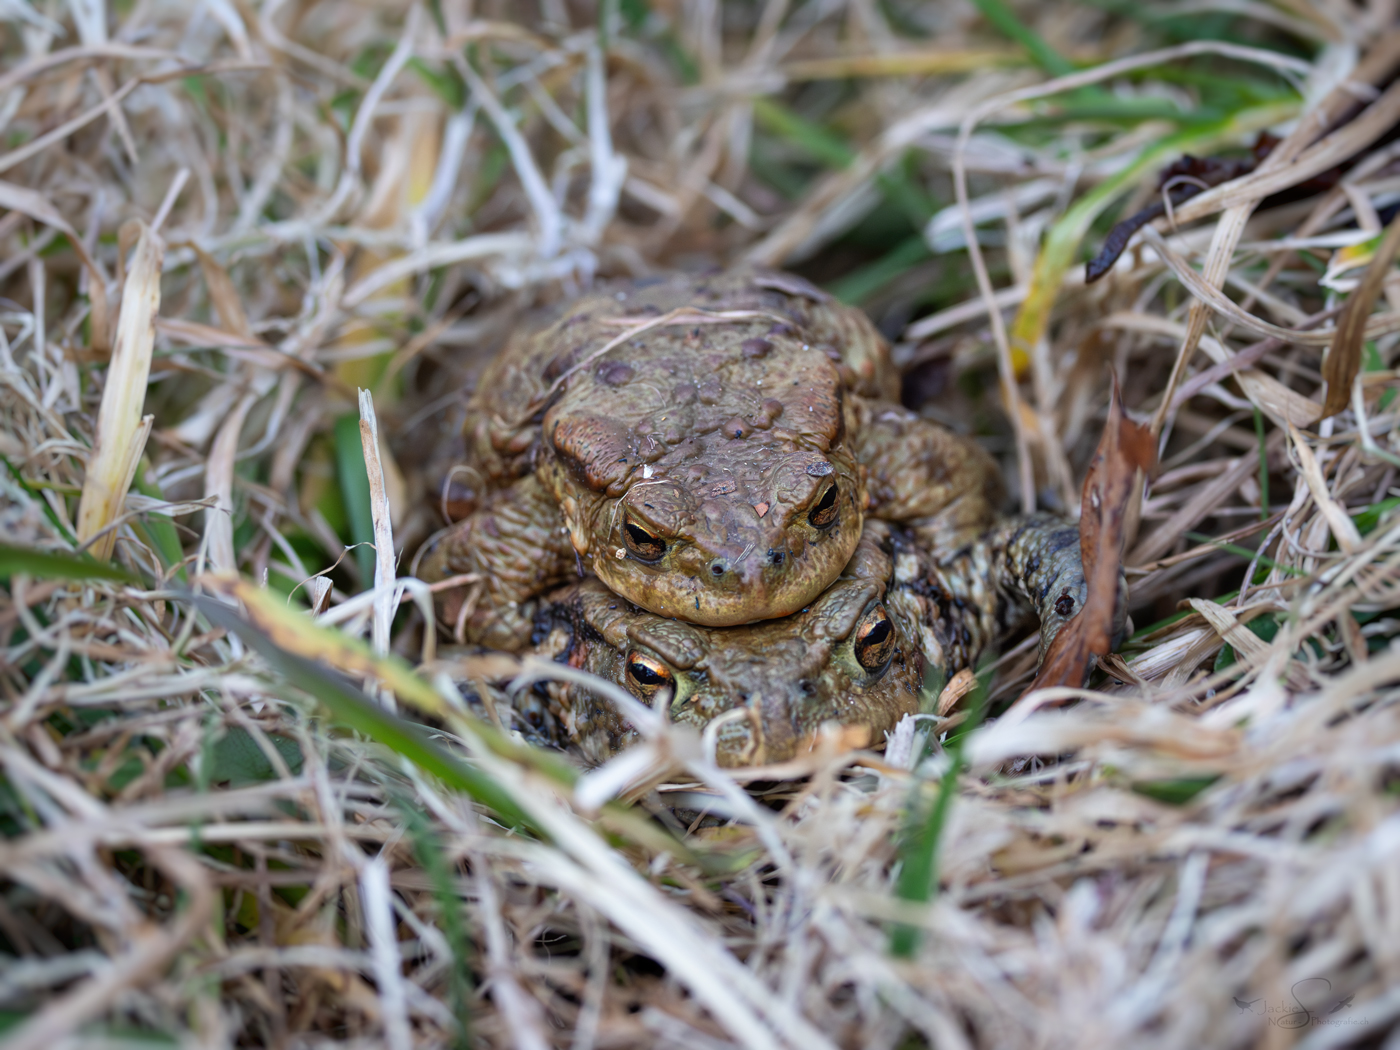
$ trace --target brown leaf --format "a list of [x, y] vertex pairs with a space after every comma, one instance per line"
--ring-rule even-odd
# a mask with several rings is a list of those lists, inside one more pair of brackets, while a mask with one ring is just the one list
[[1156, 463], [1156, 444], [1150, 430], [1123, 415], [1116, 377], [1111, 392], [1110, 408], [1102, 437], [1083, 484], [1080, 530], [1081, 554], [1088, 595], [1082, 609], [1055, 638], [1029, 691], [1054, 686], [1082, 687], [1093, 659], [1108, 654], [1117, 618], [1125, 521], [1137, 470], [1149, 473]]
[[1359, 285], [1349, 298], [1339, 318], [1336, 330], [1322, 368], [1323, 377], [1327, 383], [1327, 394], [1321, 418], [1326, 418], [1344, 409], [1350, 401], [1353, 383], [1361, 365], [1366, 325], [1400, 248], [1400, 214], [1388, 227]]

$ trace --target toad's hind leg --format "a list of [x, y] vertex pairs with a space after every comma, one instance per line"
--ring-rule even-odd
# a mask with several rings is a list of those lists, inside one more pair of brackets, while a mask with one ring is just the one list
[[[1007, 631], [1034, 615], [1039, 625], [1041, 659], [1062, 628], [1083, 608], [1087, 593], [1077, 526], [1056, 517], [1039, 514], [1008, 519], [945, 555], [915, 529], [896, 545], [896, 572], [892, 603], [928, 659], [949, 675], [975, 664], [982, 653]], [[1122, 582], [1115, 614], [1115, 635], [1122, 627], [1126, 611], [1126, 586]]]
[[431, 583], [467, 573], [477, 578], [438, 594], [437, 614], [450, 631], [462, 619], [466, 641], [506, 650], [518, 650], [530, 644], [536, 596], [576, 574], [576, 559], [555, 501], [533, 473], [491, 496], [482, 507], [444, 532], [426, 553], [418, 575]]
[[858, 424], [851, 436], [857, 460], [866, 469], [871, 517], [918, 527], [921, 540], [934, 549], [952, 547], [992, 526], [1004, 493], [1000, 472], [994, 458], [975, 442], [893, 403], [864, 401], [857, 403]]

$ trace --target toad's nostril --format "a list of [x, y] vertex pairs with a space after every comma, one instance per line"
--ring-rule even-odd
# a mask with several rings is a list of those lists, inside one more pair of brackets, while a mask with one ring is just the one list
[[726, 561], [722, 559], [714, 559], [709, 566], [709, 570], [714, 577], [718, 578], [723, 576], [728, 570], [728, 565]]

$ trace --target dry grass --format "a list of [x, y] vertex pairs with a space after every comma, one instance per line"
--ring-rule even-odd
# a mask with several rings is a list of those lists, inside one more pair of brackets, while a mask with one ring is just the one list
[[[0, 1002], [6, 1045], [687, 1047], [1390, 1046], [1400, 1009], [1400, 533], [1395, 359], [1400, 353], [1400, 298], [1382, 218], [1400, 195], [1393, 4], [1119, 5], [960, 4], [624, 2], [599, 14], [586, 5], [279, 3], [12, 3], [2, 7], [0, 214], [0, 557]], [[895, 341], [911, 405], [980, 435], [1003, 459], [1021, 501], [1073, 511], [1116, 370], [1130, 411], [1161, 435], [1163, 469], [1144, 494], [1127, 560], [1138, 632], [1083, 691], [1018, 696], [1033, 675], [1031, 649], [1012, 646], [990, 672], [991, 720], [936, 755], [906, 729], [883, 756], [822, 747], [791, 767], [730, 775], [709, 765], [701, 742], [632, 709], [647, 742], [587, 773], [539, 748], [530, 682], [568, 669], [442, 648], [410, 559], [441, 520], [436, 482], [453, 455], [442, 435], [481, 364], [528, 312], [596, 279], [741, 259], [790, 266], [866, 307]], [[1139, 236], [1107, 280], [1086, 287], [1078, 265], [1111, 223], [1155, 198], [1155, 172], [1182, 153], [1246, 148], [1268, 126], [1285, 140], [1254, 172], [1198, 195]], [[1347, 160], [1335, 187], [1261, 210], [1259, 203]], [[932, 904], [906, 874], [932, 852], [939, 881]]]

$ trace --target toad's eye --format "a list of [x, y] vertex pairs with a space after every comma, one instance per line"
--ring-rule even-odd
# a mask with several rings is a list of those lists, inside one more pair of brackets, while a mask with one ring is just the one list
[[888, 665], [894, 654], [896, 640], [893, 625], [883, 606], [877, 605], [866, 616], [856, 628], [853, 646], [856, 659], [865, 670], [872, 673], [883, 671]]
[[623, 526], [625, 546], [635, 558], [644, 562], [654, 562], [660, 559], [666, 549], [666, 544], [661, 538], [629, 520]]
[[836, 522], [838, 515], [838, 509], [837, 505], [839, 492], [837, 487], [833, 482], [827, 488], [817, 503], [813, 506], [808, 515], [808, 521], [814, 527], [820, 529], [827, 529]]
[[627, 683], [633, 692], [643, 699], [649, 700], [663, 687], [673, 685], [673, 675], [669, 668], [657, 659], [640, 652], [632, 651], [627, 655], [626, 670]]

